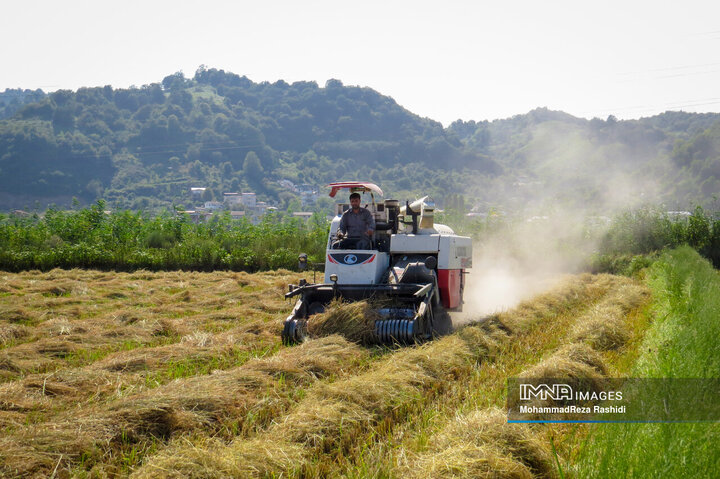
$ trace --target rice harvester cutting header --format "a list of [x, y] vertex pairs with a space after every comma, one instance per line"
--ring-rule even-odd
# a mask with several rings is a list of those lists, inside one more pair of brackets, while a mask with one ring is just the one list
[[[282, 336], [286, 344], [301, 342], [307, 335], [307, 326], [314, 314], [321, 313], [334, 298], [341, 298], [345, 301], [371, 300], [380, 307], [374, 326], [374, 338], [381, 343], [412, 343], [450, 332], [452, 325], [447, 311], [457, 311], [462, 309], [466, 270], [472, 267], [472, 243], [470, 238], [456, 235], [450, 227], [434, 222], [434, 203], [427, 196], [401, 205], [399, 201], [391, 199], [381, 200], [382, 191], [377, 185], [366, 182], [341, 182], [329, 184], [331, 198], [341, 191], [361, 194], [364, 206], [372, 218], [375, 227], [366, 235], [348, 236], [347, 222], [356, 221], [349, 213], [368, 214], [356, 209], [348, 212], [343, 223], [343, 215], [352, 206], [346, 202], [337, 203], [331, 226], [326, 249], [324, 283], [311, 284], [302, 280], [299, 285], [290, 285], [286, 298], [299, 297], [292, 312], [285, 321]], [[300, 269], [307, 265], [307, 256], [302, 254], [299, 259]]]

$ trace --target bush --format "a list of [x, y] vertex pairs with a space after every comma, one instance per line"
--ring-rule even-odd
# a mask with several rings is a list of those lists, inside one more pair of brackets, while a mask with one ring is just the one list
[[631, 274], [651, 262], [651, 258], [647, 256], [669, 248], [686, 244], [692, 247], [705, 257], [711, 260], [715, 268], [720, 267], [720, 220], [716, 219], [717, 213], [711, 215], [698, 206], [689, 217], [674, 218], [659, 210], [647, 208], [623, 213], [614, 218], [609, 229], [601, 239], [599, 253], [593, 260], [594, 268], [600, 271]]
[[90, 208], [71, 212], [48, 210], [45, 215], [27, 218], [11, 216], [0, 217], [0, 269], [15, 271], [32, 269], [49, 270], [56, 267], [69, 268], [75, 267], [131, 271], [137, 269], [160, 270], [176, 269], [208, 271], [222, 269], [251, 272], [268, 269], [295, 268], [298, 253], [305, 251], [313, 262], [323, 257], [329, 224], [322, 218], [313, 218], [308, 224], [279, 215], [269, 215], [257, 226], [244, 220], [235, 221], [226, 215], [216, 215], [206, 224], [192, 224], [187, 216], [168, 213], [152, 218], [142, 214], [125, 211], [106, 214], [102, 201]]

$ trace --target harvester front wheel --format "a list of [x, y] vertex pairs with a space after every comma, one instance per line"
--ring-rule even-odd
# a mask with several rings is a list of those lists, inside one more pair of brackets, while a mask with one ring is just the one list
[[290, 319], [285, 321], [282, 336], [282, 342], [286, 345], [291, 345], [303, 342], [307, 337], [307, 330], [306, 325], [307, 321], [303, 319]]

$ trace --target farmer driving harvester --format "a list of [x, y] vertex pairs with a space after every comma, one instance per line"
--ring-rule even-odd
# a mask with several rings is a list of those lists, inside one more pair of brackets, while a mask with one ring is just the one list
[[336, 249], [372, 249], [372, 236], [376, 226], [374, 217], [369, 210], [360, 206], [361, 200], [361, 195], [355, 191], [349, 197], [351, 207], [344, 212], [341, 218], [337, 233], [338, 241], [332, 246]]

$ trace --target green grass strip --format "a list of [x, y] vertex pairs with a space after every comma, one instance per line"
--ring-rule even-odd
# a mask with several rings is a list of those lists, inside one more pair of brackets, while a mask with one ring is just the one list
[[[631, 374], [635, 377], [666, 378], [720, 378], [720, 275], [690, 247], [682, 247], [665, 253], [650, 269], [647, 280], [653, 292], [655, 321], [650, 326], [641, 348], [641, 354]], [[681, 424], [612, 424], [594, 425], [571, 472], [574, 477], [720, 477], [720, 456], [717, 452], [720, 441], [720, 423], [685, 423]]]

